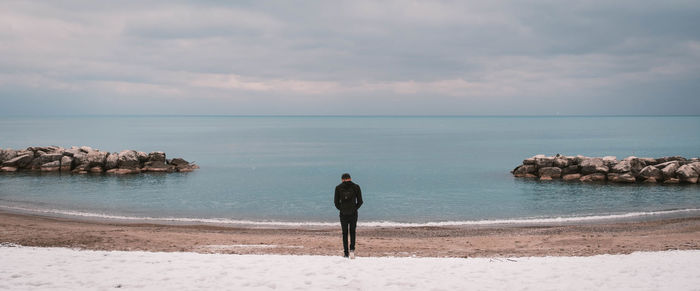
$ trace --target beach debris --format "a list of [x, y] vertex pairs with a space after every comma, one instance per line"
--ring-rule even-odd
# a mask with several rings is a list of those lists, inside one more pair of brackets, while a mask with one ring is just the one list
[[647, 158], [630, 156], [618, 161], [616, 156], [594, 157], [557, 155], [551, 156], [540, 154], [523, 160], [522, 164], [510, 172], [516, 177], [537, 179], [541, 181], [548, 181], [558, 179], [565, 181], [626, 183], [639, 183], [652, 184], [656, 183], [671, 184], [696, 184], [700, 178], [700, 158], [687, 159], [680, 156], [653, 158]]
[[49, 146], [45, 147], [29, 147], [23, 150], [5, 149], [0, 149], [0, 172], [32, 171], [37, 172], [65, 172], [81, 174], [93, 173], [100, 174], [104, 173], [115, 174], [131, 174], [147, 172], [191, 172], [200, 167], [181, 158], [167, 159], [165, 152], [157, 151], [148, 153], [131, 150], [125, 150], [118, 153], [114, 152], [104, 152], [88, 146], [65, 148], [57, 146]]

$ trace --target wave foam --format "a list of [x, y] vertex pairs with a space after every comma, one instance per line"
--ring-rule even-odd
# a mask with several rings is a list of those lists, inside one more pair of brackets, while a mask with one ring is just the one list
[[[371, 227], [429, 227], [452, 226], [516, 225], [543, 224], [559, 224], [585, 222], [599, 222], [629, 219], [637, 219], [688, 214], [700, 213], [700, 208], [691, 208], [687, 209], [678, 209], [642, 212], [633, 212], [618, 214], [560, 217], [501, 219], [469, 220], [463, 221], [413, 222], [375, 221], [358, 222], [358, 226]], [[12, 211], [87, 218], [128, 221], [164, 222], [186, 224], [217, 224], [230, 225], [294, 227], [324, 227], [337, 226], [337, 222], [319, 222], [309, 221], [301, 222], [240, 220], [224, 218], [198, 218], [176, 217], [149, 217], [127, 216], [69, 210], [51, 209], [39, 209], [1, 205], [0, 207]]]

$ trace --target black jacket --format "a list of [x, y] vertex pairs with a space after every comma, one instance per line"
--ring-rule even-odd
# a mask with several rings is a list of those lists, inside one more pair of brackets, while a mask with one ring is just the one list
[[351, 181], [345, 181], [338, 185], [335, 189], [335, 194], [334, 201], [335, 207], [339, 210], [341, 215], [347, 215], [356, 214], [358, 209], [360, 208], [363, 203], [361, 191], [360, 186], [356, 184]]

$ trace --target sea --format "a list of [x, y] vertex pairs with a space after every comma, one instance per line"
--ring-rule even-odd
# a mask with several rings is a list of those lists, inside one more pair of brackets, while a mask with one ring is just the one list
[[524, 159], [537, 154], [556, 155], [616, 156], [620, 159], [631, 155], [641, 157], [681, 156], [700, 157], [700, 116], [248, 116], [56, 116], [51, 117], [0, 117], [0, 148], [22, 149], [31, 146], [54, 145], [66, 147], [87, 145], [102, 151], [118, 152], [125, 149], [166, 152], [168, 158], [181, 157], [199, 165], [201, 169], [188, 173], [123, 175], [48, 173], [0, 173], [0, 210], [32, 212], [47, 215], [105, 219], [169, 221], [173, 222], [266, 225], [337, 225], [338, 213], [333, 204], [334, 188], [346, 171], [361, 186], [364, 203], [359, 212], [360, 225], [391, 226], [425, 226], [516, 223], [576, 222], [597, 220], [636, 219], [700, 214], [700, 185], [646, 185], [586, 184], [555, 181], [543, 182], [513, 177], [510, 171]]

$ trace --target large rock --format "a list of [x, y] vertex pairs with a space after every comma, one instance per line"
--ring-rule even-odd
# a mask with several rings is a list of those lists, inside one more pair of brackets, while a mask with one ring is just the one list
[[82, 146], [78, 149], [81, 151], [86, 154], [91, 152], [95, 150], [94, 149], [88, 146]]
[[608, 175], [607, 173], [607, 178], [610, 182], [619, 183], [632, 183], [636, 182], [636, 178], [632, 175], [629, 173], [625, 173], [621, 174], [617, 173], [609, 173]]
[[673, 156], [671, 157], [666, 157], [658, 158], [656, 159], [658, 163], [663, 163], [671, 161], [685, 162], [687, 160], [683, 157], [677, 156]]
[[679, 163], [675, 162], [677, 163], [671, 163], [669, 164], [661, 170], [665, 181], [666, 180], [673, 178], [676, 178], [676, 171], [679, 167]]
[[33, 159], [33, 155], [27, 154], [23, 154], [25, 155], [18, 156], [2, 163], [3, 168], [4, 167], [10, 167], [23, 168], [27, 166], [31, 163]]
[[570, 181], [579, 180], [581, 177], [581, 175], [577, 173], [573, 174], [567, 174], [562, 177], [562, 180], [566, 181]]
[[662, 171], [652, 165], [644, 167], [640, 172], [638, 176], [644, 179], [648, 179], [653, 178], [655, 182], [656, 181], [664, 179], [663, 178], [663, 176]]
[[4, 162], [14, 158], [17, 157], [17, 151], [12, 149], [2, 149], [4, 150], [0, 150], [0, 164], [2, 164]]
[[69, 156], [63, 156], [60, 161], [60, 171], [63, 172], [68, 172], [72, 170], [72, 166], [73, 158]]
[[92, 151], [87, 154], [87, 168], [99, 167], [103, 167], [105, 162], [105, 160], [108, 154], [107, 152]]
[[139, 157], [136, 151], [130, 150], [124, 150], [118, 154], [118, 168], [127, 169], [138, 169], [139, 167]]
[[630, 172], [631, 170], [631, 166], [629, 161], [625, 160], [622, 161], [616, 164], [612, 167], [610, 172], [615, 173], [623, 173]]
[[149, 161], [144, 164], [144, 166], [141, 171], [150, 172], [174, 172], [175, 170], [175, 166], [166, 164], [162, 161]]
[[148, 159], [149, 155], [144, 152], [139, 152], [141, 151], [137, 152], [138, 159], [140, 164], [142, 164], [149, 160]]
[[678, 178], [681, 182], [693, 183], [697, 183], [698, 179], [698, 172], [690, 165], [682, 165], [676, 170], [676, 174]]
[[546, 181], [547, 178], [551, 179], [556, 178], [560, 178], [562, 170], [560, 168], [556, 167], [546, 167], [544, 168], [540, 168], [538, 172], [538, 173], [541, 180], [544, 176]]
[[87, 167], [89, 163], [88, 154], [87, 154], [80, 151], [79, 152], [73, 155], [73, 162], [77, 168], [78, 167], [87, 168]]
[[677, 161], [667, 161], [669, 162], [659, 163], [655, 165], [654, 166], [659, 169], [662, 169], [668, 166], [668, 165], [675, 164], [678, 166], [680, 166], [680, 163]]
[[584, 175], [589, 175], [595, 173], [599, 173], [606, 174], [609, 170], [607, 166], [606, 166], [601, 158], [590, 158], [588, 159], [584, 159], [581, 163], [581, 174]]
[[576, 174], [579, 173], [580, 169], [580, 166], [578, 165], [571, 165], [563, 169], [562, 170], [562, 175], [572, 174]]
[[47, 172], [60, 171], [61, 167], [61, 162], [59, 161], [51, 161], [53, 162], [46, 163], [41, 165], [40, 170], [43, 172]]
[[118, 166], [119, 154], [117, 153], [112, 153], [108, 155], [105, 160], [104, 167], [105, 170], [108, 170], [119, 167]]
[[536, 158], [535, 159], [535, 163], [538, 168], [552, 167], [554, 159], [553, 157], [538, 157]]
[[159, 161], [165, 163], [166, 161], [166, 155], [164, 152], [160, 151], [155, 151], [157, 152], [153, 152], [149, 153], [148, 157], [148, 161], [153, 162], [157, 162]]
[[606, 175], [602, 173], [594, 173], [592, 174], [586, 175], [581, 177], [580, 180], [582, 182], [601, 182], [606, 180]]
[[630, 171], [634, 176], [638, 176], [640, 171], [646, 166], [643, 160], [633, 156], [632, 156], [625, 158], [624, 161], [628, 161], [630, 165]]
[[652, 158], [638, 158], [641, 160], [645, 163], [645, 165], [649, 166], [650, 165], [656, 165], [658, 163], [656, 159]]
[[[513, 172], [514, 177], [525, 177], [526, 174], [533, 174], [537, 172], [537, 167], [533, 164], [529, 164], [525, 165], [521, 165], [516, 168]], [[171, 164], [175, 166], [177, 168], [182, 168], [188, 166], [189, 164], [188, 162], [182, 159], [178, 158], [171, 160]]]
[[618, 163], [616, 156], [606, 156], [602, 158], [604, 165], [608, 167], [609, 168], [613, 166]]
[[570, 164], [569, 160], [562, 156], [558, 157], [556, 157], [553, 161], [553, 166], [556, 167], [561, 168], [565, 168], [569, 166]]
[[60, 159], [64, 156], [61, 154], [57, 154], [51, 153], [53, 154], [42, 154], [38, 157], [36, 158], [41, 165], [48, 163], [56, 161], [60, 161]]

